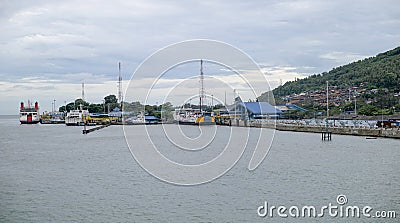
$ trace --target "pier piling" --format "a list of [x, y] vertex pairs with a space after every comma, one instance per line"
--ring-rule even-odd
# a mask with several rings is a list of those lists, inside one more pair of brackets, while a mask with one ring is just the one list
[[331, 141], [332, 137], [331, 139], [331, 132], [322, 132], [322, 136], [321, 134], [322, 138], [320, 138], [324, 141]]

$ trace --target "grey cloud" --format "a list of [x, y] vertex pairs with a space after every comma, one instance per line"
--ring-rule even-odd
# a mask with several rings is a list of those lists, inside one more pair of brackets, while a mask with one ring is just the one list
[[[73, 0], [75, 1], [3, 1], [0, 11], [0, 81], [16, 82], [22, 78], [39, 76], [43, 79], [58, 80], [62, 82], [79, 84], [82, 80], [97, 82], [116, 80], [118, 61], [123, 63], [123, 79], [129, 79], [139, 64], [152, 53], [165, 46], [179, 41], [202, 38], [219, 40], [234, 45], [250, 55], [257, 62], [261, 62], [273, 67], [293, 67], [303, 75], [323, 72], [347, 62], [339, 57], [374, 55], [398, 46], [400, 33], [400, 9], [396, 0], [370, 1], [322, 1], [312, 0], [290, 1], [164, 1], [98, 1], [94, 2]], [[198, 69], [187, 67], [189, 69], [170, 74], [172, 78]]]

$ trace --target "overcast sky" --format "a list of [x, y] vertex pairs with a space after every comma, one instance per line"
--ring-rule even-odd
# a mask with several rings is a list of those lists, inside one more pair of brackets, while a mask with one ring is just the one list
[[[296, 78], [331, 70], [331, 68], [386, 51], [400, 45], [400, 5], [398, 1], [264, 1], [155, 1], [143, 0], [125, 1], [0, 1], [0, 114], [18, 114], [19, 101], [38, 100], [43, 110], [51, 110], [51, 100], [56, 99], [57, 107], [80, 97], [81, 93], [81, 83], [85, 81], [87, 101], [100, 104], [105, 95], [117, 94], [118, 62], [122, 62], [122, 72], [125, 86], [140, 63], [157, 50], [168, 45], [181, 41], [192, 39], [212, 39], [228, 43], [242, 50], [252, 57], [266, 73], [272, 87], [278, 86], [281, 78], [283, 82]], [[198, 65], [187, 68], [198, 73]]]

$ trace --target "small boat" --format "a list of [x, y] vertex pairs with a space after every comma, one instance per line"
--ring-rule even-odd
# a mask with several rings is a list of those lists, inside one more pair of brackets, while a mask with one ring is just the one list
[[35, 106], [31, 108], [30, 101], [28, 101], [28, 107], [25, 107], [24, 103], [22, 102], [21, 101], [20, 108], [20, 123], [23, 124], [35, 124], [39, 123], [40, 119], [39, 111], [39, 107], [38, 102], [35, 102]]
[[72, 110], [68, 112], [66, 117], [65, 118], [65, 124], [68, 126], [81, 126], [85, 125], [85, 123], [88, 116], [89, 118], [89, 111], [87, 110], [82, 109], [82, 104], [79, 109], [75, 110]]
[[212, 112], [202, 112], [202, 113], [196, 120], [196, 124], [201, 125], [214, 125], [216, 124], [214, 116]]
[[366, 139], [377, 139], [377, 137], [366, 137]]
[[174, 113], [173, 114], [174, 121], [179, 124], [186, 125], [195, 125], [196, 123], [197, 118], [200, 116], [200, 110], [198, 109], [187, 108], [184, 108], [180, 109], [176, 109]]
[[141, 125], [145, 124], [145, 119], [144, 115], [141, 114], [125, 119], [125, 124], [128, 125]]
[[156, 124], [160, 124], [162, 123], [160, 119], [154, 116], [148, 115], [144, 115], [140, 114], [136, 116], [135, 116], [125, 119], [125, 124], [128, 125], [142, 125], [147, 124], [145, 125]]
[[40, 123], [43, 124], [63, 124], [65, 123], [64, 114], [63, 112], [51, 112], [49, 113], [43, 113], [40, 119]]

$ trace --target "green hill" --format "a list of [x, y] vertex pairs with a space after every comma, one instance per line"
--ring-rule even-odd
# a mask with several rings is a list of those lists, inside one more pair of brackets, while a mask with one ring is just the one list
[[[272, 90], [277, 104], [285, 103], [283, 98], [302, 93], [308, 94], [310, 92], [323, 91], [328, 80], [330, 86], [335, 86], [335, 89], [343, 89], [343, 92], [351, 88], [364, 89], [357, 94], [361, 106], [365, 104], [379, 108], [391, 108], [399, 104], [398, 94], [400, 90], [400, 46], [394, 49], [378, 55], [332, 69], [331, 71], [319, 74], [315, 74], [305, 78], [287, 82], [283, 85]], [[302, 100], [301, 105], [306, 107], [317, 106], [312, 101]], [[264, 92], [258, 99], [260, 101], [267, 101], [268, 92]], [[344, 100], [342, 104], [339, 102], [335, 104], [338, 107], [346, 105]]]

